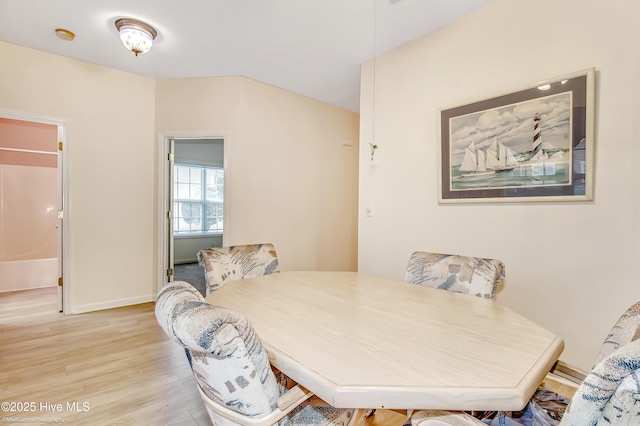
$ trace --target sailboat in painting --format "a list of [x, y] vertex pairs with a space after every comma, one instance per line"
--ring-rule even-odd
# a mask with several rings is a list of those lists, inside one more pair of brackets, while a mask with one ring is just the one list
[[497, 136], [494, 136], [492, 143], [487, 149], [487, 162], [488, 166], [498, 172], [509, 171], [514, 169], [519, 166], [519, 163], [511, 149], [503, 144], [504, 143], [498, 141]]
[[488, 167], [487, 160], [487, 154], [485, 150], [480, 148], [476, 148], [474, 142], [472, 142], [465, 150], [465, 154], [461, 165], [459, 169], [463, 177], [488, 175], [496, 172], [494, 168]]

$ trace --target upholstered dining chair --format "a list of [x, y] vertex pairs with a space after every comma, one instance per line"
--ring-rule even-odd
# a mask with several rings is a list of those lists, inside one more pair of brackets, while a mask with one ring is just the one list
[[157, 321], [168, 337], [184, 348], [199, 392], [214, 425], [245, 425], [264, 426], [278, 423], [290, 426], [332, 425], [341, 426], [353, 425], [363, 419], [372, 410], [338, 409], [330, 406], [307, 390], [296, 384], [283, 374], [272, 370], [266, 353], [257, 334], [247, 319], [237, 312], [208, 304], [193, 285], [179, 281], [167, 285], [157, 296], [155, 311]]
[[239, 245], [232, 246], [202, 249], [197, 254], [198, 263], [205, 268], [206, 288], [206, 296], [230, 281], [255, 277], [279, 272], [277, 255], [273, 244], [269, 243], [261, 244]]
[[493, 259], [427, 252], [416, 251], [410, 257], [405, 276], [405, 282], [423, 285], [454, 292], [469, 294], [481, 297], [495, 299], [498, 284], [505, 278], [505, 268], [503, 262]]
[[[556, 395], [560, 406], [567, 402], [566, 410], [550, 413], [541, 410], [534, 398], [527, 406], [528, 415], [523, 415], [520, 419], [530, 419], [516, 421], [509, 418], [508, 413], [502, 412], [498, 413], [490, 424], [510, 426], [515, 425], [530, 424], [531, 416], [537, 414], [535, 425], [543, 425], [545, 417], [549, 425], [559, 424], [561, 426], [575, 426], [608, 424], [617, 425], [640, 425], [640, 301], [627, 309], [617, 321], [604, 341], [593, 368], [579, 384], [571, 400]], [[448, 424], [457, 425], [484, 425], [488, 424], [466, 413], [456, 413], [432, 410], [421, 410], [412, 414], [411, 419], [412, 426], [423, 426]], [[550, 391], [540, 387], [536, 394]]]

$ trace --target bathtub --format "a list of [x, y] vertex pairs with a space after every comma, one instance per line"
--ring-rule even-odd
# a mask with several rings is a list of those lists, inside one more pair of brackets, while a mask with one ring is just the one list
[[57, 286], [58, 282], [57, 263], [57, 258], [51, 258], [47, 259], [39, 259], [15, 261], [8, 261], [0, 262], [0, 292], [3, 292], [53, 286]]

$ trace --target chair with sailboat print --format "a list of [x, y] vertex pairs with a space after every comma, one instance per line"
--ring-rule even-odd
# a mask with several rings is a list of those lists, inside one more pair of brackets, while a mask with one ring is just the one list
[[410, 257], [405, 276], [405, 282], [423, 285], [454, 292], [469, 294], [481, 297], [495, 299], [498, 285], [505, 277], [505, 267], [502, 261], [494, 259], [428, 252], [416, 251]]
[[293, 426], [353, 426], [365, 421], [372, 411], [365, 409], [334, 408], [270, 365], [267, 353], [259, 337], [246, 317], [235, 311], [207, 303], [198, 290], [188, 283], [178, 280], [164, 287], [158, 295], [155, 307], [155, 313], [158, 323], [169, 338], [185, 350], [186, 358], [195, 379], [195, 385], [200, 394], [212, 423], [219, 426], [267, 426], [275, 424]]
[[206, 296], [230, 281], [261, 276], [279, 272], [277, 253], [272, 243], [262, 243], [210, 248], [200, 250], [197, 254], [198, 263], [205, 268], [206, 288]]
[[533, 397], [520, 412], [456, 412], [429, 410], [422, 410], [411, 413], [411, 426], [425, 426], [445, 424], [458, 425], [484, 425], [519, 426], [523, 425], [550, 426], [615, 425], [640, 425], [640, 302], [636, 302], [619, 317], [604, 341], [591, 372], [585, 374], [559, 361], [562, 369], [556, 365], [547, 377], [552, 383], [556, 374], [568, 379], [559, 383], [567, 385], [564, 390], [571, 389], [571, 394], [563, 395], [553, 392], [547, 385], [547, 379], [536, 391]]

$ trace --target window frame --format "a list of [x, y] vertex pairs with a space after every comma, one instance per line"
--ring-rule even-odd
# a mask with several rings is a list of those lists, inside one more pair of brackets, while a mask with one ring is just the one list
[[[173, 180], [171, 183], [173, 190], [173, 217], [170, 219], [174, 221], [172, 237], [175, 239], [186, 238], [203, 238], [222, 235], [224, 231], [223, 226], [219, 229], [211, 231], [203, 229], [207, 221], [206, 211], [208, 203], [220, 203], [220, 213], [218, 221], [221, 222], [224, 220], [224, 184], [225, 172], [223, 167], [177, 162], [173, 163]], [[183, 167], [200, 169], [200, 199], [182, 198], [178, 197], [178, 186], [180, 183], [178, 180], [178, 167]], [[179, 214], [179, 203], [188, 203], [199, 204], [200, 208], [200, 229], [182, 231], [178, 230], [179, 226], [175, 223], [183, 216]], [[220, 202], [207, 199], [207, 170], [213, 170], [217, 173], [221, 173], [222, 177], [222, 189], [217, 193], [222, 197]], [[188, 185], [197, 185], [191, 183], [191, 178]]]

